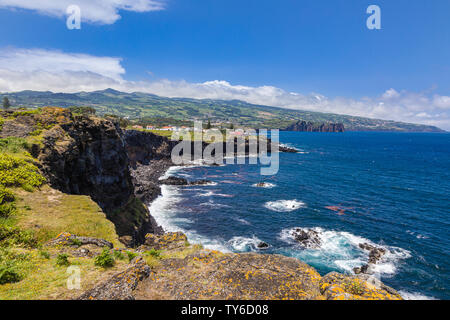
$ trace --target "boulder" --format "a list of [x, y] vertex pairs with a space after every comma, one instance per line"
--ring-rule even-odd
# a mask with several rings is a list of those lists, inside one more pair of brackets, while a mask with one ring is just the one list
[[137, 284], [149, 276], [151, 269], [140, 256], [132, 261], [132, 266], [122, 272], [116, 274], [107, 280], [97, 285], [92, 289], [87, 291], [80, 296], [77, 300], [134, 300], [133, 290], [139, 285]]
[[316, 230], [306, 229], [297, 228], [292, 231], [292, 235], [296, 241], [304, 247], [309, 249], [311, 248], [312, 249], [319, 248], [321, 244], [321, 240], [320, 239], [319, 234]]

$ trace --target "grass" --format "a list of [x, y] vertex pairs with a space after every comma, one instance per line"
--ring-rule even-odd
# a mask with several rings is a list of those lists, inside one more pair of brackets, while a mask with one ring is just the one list
[[[27, 300], [44, 299], [72, 299], [77, 297], [85, 291], [90, 289], [97, 283], [102, 281], [121, 271], [126, 267], [126, 263], [119, 261], [113, 268], [105, 269], [96, 267], [92, 259], [71, 257], [70, 259], [71, 265], [79, 266], [81, 274], [81, 289], [77, 290], [69, 290], [67, 287], [67, 282], [69, 275], [67, 272], [67, 268], [55, 266], [56, 258], [48, 259], [40, 255], [39, 250], [33, 250], [28, 252], [28, 256], [27, 263], [21, 263], [20, 268], [25, 277], [19, 282], [0, 285], [0, 300], [14, 300], [23, 299]], [[54, 249], [49, 249], [52, 256], [56, 256], [58, 252]]]
[[115, 265], [115, 261], [113, 256], [108, 248], [104, 248], [101, 254], [96, 257], [94, 261], [94, 264], [97, 266], [104, 268], [109, 268], [114, 266]]
[[104, 239], [113, 243], [115, 247], [120, 248], [124, 246], [119, 241], [113, 223], [108, 220], [98, 205], [87, 196], [73, 195], [64, 194], [47, 186], [43, 186], [40, 190], [30, 193], [17, 189], [16, 192], [19, 198], [17, 202], [18, 211], [17, 216], [18, 224], [21, 228], [34, 230], [39, 241], [44, 242], [56, 237], [59, 233], [66, 232], [80, 236], [86, 236]]

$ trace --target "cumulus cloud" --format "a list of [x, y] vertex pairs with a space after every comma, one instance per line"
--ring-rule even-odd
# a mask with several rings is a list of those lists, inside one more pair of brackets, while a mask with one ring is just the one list
[[113, 24], [120, 18], [119, 11], [122, 10], [137, 12], [147, 12], [160, 10], [164, 9], [164, 4], [163, 0], [50, 0], [0, 0], [0, 8], [14, 9], [17, 8], [35, 11], [41, 14], [58, 17], [62, 17], [66, 16], [66, 10], [71, 5], [78, 5], [81, 10], [81, 17], [83, 22], [106, 24]]
[[416, 93], [389, 88], [378, 96], [355, 99], [347, 97], [335, 97], [331, 98], [321, 94], [313, 93], [306, 94], [291, 92], [272, 86], [253, 87], [241, 85], [233, 85], [226, 81], [217, 80], [200, 83], [192, 83], [185, 81], [160, 80], [152, 81], [129, 81], [124, 78], [125, 71], [121, 64], [121, 59], [113, 57], [100, 57], [83, 54], [76, 54], [38, 49], [22, 50], [24, 49], [0, 49], [0, 92], [10, 92], [28, 90], [63, 92], [72, 92], [100, 90], [110, 88], [126, 92], [143, 92], [169, 97], [183, 97], [203, 99], [221, 99], [226, 100], [237, 99], [252, 103], [294, 109], [334, 113], [434, 125], [446, 129], [450, 129], [450, 97], [427, 93]]

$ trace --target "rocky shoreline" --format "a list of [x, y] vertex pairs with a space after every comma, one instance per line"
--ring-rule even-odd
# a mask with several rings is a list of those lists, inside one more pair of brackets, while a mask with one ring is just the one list
[[[89, 234], [79, 235], [67, 232], [63, 232], [45, 244], [54, 256], [81, 257], [90, 265], [100, 257], [114, 260], [113, 254], [123, 261], [127, 256], [130, 262], [120, 261], [114, 275], [107, 274], [79, 295], [79, 299], [270, 299], [336, 299], [381, 299], [394, 300], [402, 298], [395, 291], [363, 274], [354, 276], [332, 273], [322, 277], [314, 268], [296, 259], [277, 255], [249, 253], [245, 254], [225, 253], [205, 249], [198, 245], [190, 244], [184, 234], [166, 232], [157, 224], [147, 206], [161, 194], [161, 184], [183, 185], [206, 184], [207, 180], [191, 181], [172, 177], [160, 180], [173, 165], [169, 157], [175, 142], [150, 133], [134, 131], [123, 131], [117, 123], [108, 119], [86, 116], [76, 116], [66, 109], [48, 108], [39, 113], [22, 113], [8, 123], [9, 128], [26, 128], [44, 124], [48, 128], [42, 132], [42, 141], [29, 147], [37, 165], [47, 180], [49, 192], [63, 195], [81, 195], [98, 204], [98, 218], [109, 222], [112, 231], [95, 238]], [[364, 246], [370, 257], [368, 264], [375, 263], [384, 253], [375, 248]], [[298, 234], [298, 240], [314, 246], [313, 234]], [[52, 196], [39, 197], [45, 204], [64, 205]], [[266, 249], [271, 244], [259, 243], [258, 249]], [[3, 131], [3, 135], [17, 134], [16, 130]], [[293, 149], [282, 147], [281, 152], [298, 152]], [[102, 239], [111, 234], [115, 235], [109, 241]]]

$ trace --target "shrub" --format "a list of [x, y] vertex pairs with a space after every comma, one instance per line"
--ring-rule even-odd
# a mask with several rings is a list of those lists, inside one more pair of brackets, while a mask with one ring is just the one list
[[102, 253], [95, 258], [94, 264], [97, 266], [101, 267], [106, 268], [114, 266], [115, 262], [115, 261], [109, 249], [105, 248], [106, 249], [103, 249]]
[[161, 252], [160, 250], [156, 250], [152, 248], [152, 249], [146, 252], [146, 254], [156, 258], [160, 258], [161, 256]]
[[56, 261], [56, 265], [61, 266], [69, 266], [70, 264], [69, 260], [68, 259], [68, 255], [66, 254], [58, 254]]
[[21, 245], [33, 248], [37, 246], [37, 240], [35, 237], [33, 232], [29, 230], [22, 230], [19, 228], [0, 224], [0, 245], [5, 246], [17, 245]]
[[9, 153], [20, 153], [30, 149], [31, 148], [30, 143], [29, 143], [23, 138], [13, 137], [10, 137], [6, 138], [0, 139], [0, 149], [2, 152]]
[[16, 207], [14, 203], [10, 202], [8, 203], [0, 204], [0, 217], [5, 218], [7, 218], [16, 212]]
[[118, 250], [114, 250], [113, 252], [114, 258], [119, 260], [123, 260], [125, 259], [125, 255], [120, 251]]
[[127, 253], [127, 256], [130, 263], [137, 255], [138, 257], [138, 254], [134, 252], [130, 251], [125, 252]]
[[0, 118], [0, 132], [1, 132], [3, 128], [4, 120], [1, 116]]
[[39, 254], [42, 258], [49, 259], [50, 259], [50, 255], [49, 252], [45, 251], [40, 251]]
[[19, 187], [32, 188], [41, 186], [45, 182], [45, 178], [39, 173], [38, 168], [34, 165], [22, 159], [17, 158], [6, 154], [0, 154], [0, 186], [7, 187]]
[[10, 283], [18, 282], [23, 279], [23, 274], [21, 271], [21, 265], [28, 260], [28, 255], [24, 254], [15, 254], [6, 249], [2, 248], [4, 249], [0, 249], [0, 285]]
[[82, 243], [79, 239], [75, 238], [71, 239], [70, 240], [71, 245], [78, 246], [79, 248], [82, 244]]

